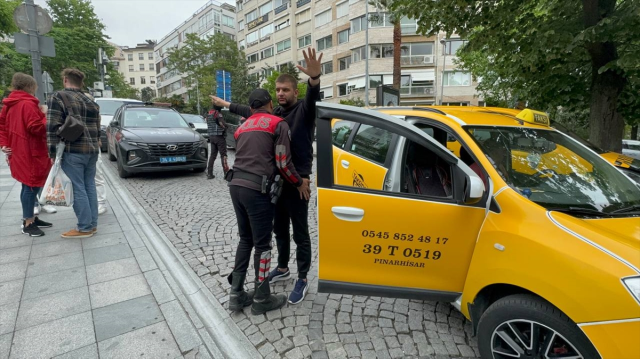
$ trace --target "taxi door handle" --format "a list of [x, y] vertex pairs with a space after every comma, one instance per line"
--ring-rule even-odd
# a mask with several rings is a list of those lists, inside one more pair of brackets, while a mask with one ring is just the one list
[[347, 207], [332, 207], [332, 212], [337, 218], [341, 220], [353, 222], [357, 222], [361, 221], [364, 215], [364, 210], [359, 208]]
[[341, 160], [341, 162], [342, 166], [346, 169], [348, 168], [350, 164], [349, 162], [345, 160]]

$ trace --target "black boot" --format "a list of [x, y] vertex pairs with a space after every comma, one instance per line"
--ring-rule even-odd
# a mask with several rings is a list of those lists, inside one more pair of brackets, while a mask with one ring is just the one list
[[255, 293], [252, 306], [251, 311], [253, 315], [258, 315], [266, 313], [266, 312], [280, 308], [285, 305], [287, 297], [283, 294], [275, 295], [270, 294], [270, 286], [268, 280], [264, 280], [263, 282], [255, 282]]
[[244, 289], [244, 284], [246, 273], [233, 272], [228, 276], [228, 280], [231, 285], [231, 289], [229, 303], [229, 310], [234, 311], [241, 311], [245, 307], [251, 305], [253, 301], [253, 296], [254, 296], [252, 292], [247, 293]]

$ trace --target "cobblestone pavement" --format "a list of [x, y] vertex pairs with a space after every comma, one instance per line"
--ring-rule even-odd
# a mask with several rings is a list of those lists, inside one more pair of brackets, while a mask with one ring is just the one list
[[[310, 289], [304, 301], [298, 305], [289, 305], [265, 315], [252, 316], [248, 308], [243, 312], [231, 314], [232, 318], [265, 358], [419, 358], [472, 358], [479, 357], [476, 341], [471, 335], [471, 324], [448, 303], [374, 297], [329, 294], [317, 292], [317, 228], [315, 198], [311, 198], [309, 219], [314, 261], [309, 275]], [[139, 175], [122, 181], [218, 300], [225, 306], [230, 288], [226, 277], [232, 270], [236, 244], [238, 240], [237, 225], [226, 182], [222, 178], [222, 170], [218, 160], [214, 169], [215, 179], [207, 180], [204, 174], [184, 173], [162, 173]], [[293, 243], [290, 267], [293, 276], [290, 280], [277, 283], [272, 287], [275, 293], [291, 293], [296, 276], [295, 247]], [[105, 154], [104, 163], [110, 163], [109, 169], [115, 173], [115, 162], [109, 162]], [[247, 282], [251, 284], [254, 278], [251, 266]], [[233, 164], [234, 152], [229, 151], [229, 163]], [[273, 258], [278, 255], [274, 241]]]

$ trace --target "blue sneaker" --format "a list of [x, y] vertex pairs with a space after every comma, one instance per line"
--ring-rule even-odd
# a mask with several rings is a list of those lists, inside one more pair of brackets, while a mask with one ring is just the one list
[[309, 287], [308, 282], [306, 282], [302, 279], [298, 279], [294, 288], [294, 289], [289, 296], [288, 302], [291, 304], [297, 304], [301, 302], [305, 297]]
[[276, 268], [270, 272], [268, 276], [269, 282], [269, 283], [273, 283], [278, 281], [282, 281], [290, 278], [290, 270], [289, 272], [288, 268], [286, 272], [282, 272], [277, 269], [279, 268]]

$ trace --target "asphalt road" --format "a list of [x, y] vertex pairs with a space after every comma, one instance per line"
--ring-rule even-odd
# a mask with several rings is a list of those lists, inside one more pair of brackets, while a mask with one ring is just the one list
[[[261, 316], [252, 316], [248, 308], [231, 316], [241, 330], [265, 358], [418, 358], [479, 358], [476, 340], [471, 334], [471, 325], [449, 303], [317, 293], [317, 229], [315, 197], [311, 198], [309, 220], [314, 260], [309, 276], [310, 288], [305, 300], [300, 305], [289, 305]], [[238, 242], [237, 225], [226, 182], [222, 178], [222, 169], [218, 159], [214, 168], [215, 179], [207, 180], [204, 174], [177, 172], [137, 175], [122, 181], [218, 300], [226, 306], [230, 287], [225, 277], [232, 271], [235, 248]], [[273, 292], [289, 294], [293, 287], [297, 272], [295, 261], [295, 244], [293, 244], [290, 266], [292, 278], [285, 282], [277, 282], [273, 287]], [[107, 156], [102, 156], [108, 170], [116, 173], [115, 162], [109, 162]], [[229, 164], [233, 164], [234, 152], [229, 150]], [[273, 258], [277, 258], [277, 249], [274, 241]], [[248, 279], [249, 284], [254, 280], [252, 274]]]

